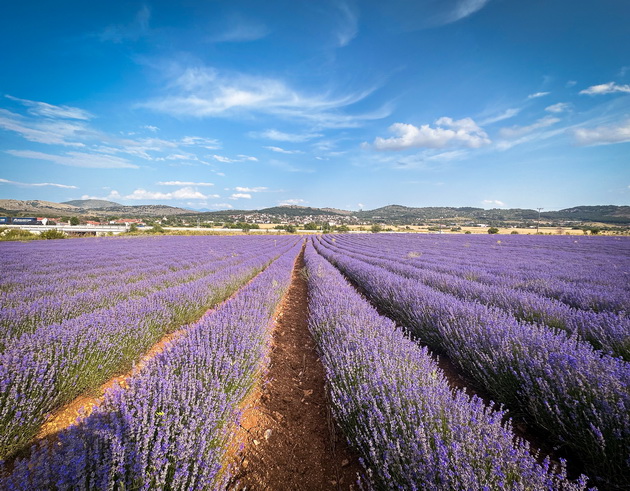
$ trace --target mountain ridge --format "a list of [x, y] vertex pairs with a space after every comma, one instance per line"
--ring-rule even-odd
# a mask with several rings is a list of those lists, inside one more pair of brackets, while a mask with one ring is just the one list
[[[26, 213], [44, 215], [68, 215], [79, 216], [83, 215], [104, 216], [119, 215], [127, 217], [150, 218], [173, 216], [184, 218], [202, 218], [224, 220], [237, 216], [241, 219], [251, 215], [264, 215], [288, 219], [309, 216], [316, 220], [326, 217], [354, 217], [365, 222], [409, 225], [427, 221], [496, 223], [529, 222], [538, 221], [539, 213], [536, 209], [502, 208], [487, 209], [474, 207], [410, 207], [402, 205], [389, 205], [370, 210], [351, 211], [328, 207], [320, 208], [297, 205], [283, 205], [254, 210], [198, 211], [164, 205], [138, 205], [130, 206], [104, 200], [74, 200], [60, 203], [38, 200], [22, 200], [0, 199], [0, 213], [7, 214]], [[595, 222], [622, 225], [630, 225], [630, 206], [622, 205], [583, 205], [554, 211], [541, 211], [540, 216], [541, 221], [584, 222]]]

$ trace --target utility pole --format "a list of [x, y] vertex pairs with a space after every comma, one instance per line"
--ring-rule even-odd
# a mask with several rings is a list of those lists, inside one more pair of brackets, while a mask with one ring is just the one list
[[538, 210], [537, 232], [537, 234], [539, 233], [539, 229], [540, 219], [541, 210], [544, 209], [541, 207], [536, 209]]

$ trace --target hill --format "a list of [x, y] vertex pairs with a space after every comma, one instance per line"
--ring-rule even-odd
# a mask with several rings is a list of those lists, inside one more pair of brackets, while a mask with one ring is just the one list
[[85, 200], [74, 200], [60, 203], [62, 204], [66, 204], [84, 209], [92, 209], [107, 208], [125, 206], [118, 203], [106, 200], [90, 199]]
[[[459, 224], [482, 223], [498, 226], [519, 225], [530, 225], [538, 220], [539, 214], [537, 209], [487, 209], [472, 207], [410, 207], [399, 205], [390, 205], [372, 210], [354, 212], [332, 208], [320, 208], [292, 205], [284, 205], [255, 210], [196, 211], [164, 205], [144, 205], [128, 206], [105, 200], [76, 200], [60, 203], [36, 200], [28, 201], [6, 199], [0, 201], [0, 214], [13, 215], [64, 216], [117, 216], [131, 218], [148, 218], [175, 217], [189, 220], [246, 221], [250, 219], [288, 221], [295, 220], [306, 223], [310, 221], [340, 221], [344, 223], [382, 223], [396, 225], [405, 225], [437, 223], [455, 223]], [[554, 224], [575, 224], [601, 223], [615, 225], [630, 225], [630, 206], [598, 205], [600, 206], [580, 206], [554, 211], [541, 211], [540, 216], [541, 223]]]

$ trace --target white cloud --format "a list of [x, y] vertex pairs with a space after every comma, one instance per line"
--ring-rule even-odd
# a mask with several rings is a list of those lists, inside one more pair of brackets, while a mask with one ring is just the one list
[[211, 198], [216, 198], [220, 196], [216, 195], [206, 195], [191, 187], [183, 187], [172, 192], [166, 193], [150, 191], [140, 188], [135, 190], [130, 194], [123, 196], [122, 199], [129, 200], [148, 200], [152, 201], [157, 200], [184, 200], [188, 199], [199, 200], [205, 200]]
[[212, 158], [220, 162], [225, 163], [235, 163], [239, 162], [252, 161], [256, 162], [259, 160], [255, 157], [244, 155], [237, 155], [237, 158], [231, 158], [214, 154], [216, 155], [212, 155]]
[[265, 148], [272, 151], [277, 153], [288, 154], [299, 154], [304, 152], [297, 150], [287, 150], [280, 147], [272, 146], [267, 146], [263, 147]]
[[250, 199], [252, 198], [251, 194], [247, 193], [234, 193], [228, 198], [233, 200], [244, 199]]
[[278, 204], [281, 206], [286, 205], [284, 206], [291, 205], [300, 205], [308, 202], [303, 199], [286, 199], [288, 200], [280, 201]]
[[485, 205], [495, 205], [500, 207], [504, 207], [506, 206], [505, 203], [499, 200], [484, 200], [481, 202]]
[[356, 11], [350, 7], [349, 3], [343, 2], [337, 5], [337, 7], [341, 14], [339, 21], [339, 27], [336, 33], [338, 47], [343, 47], [349, 44], [356, 36], [358, 32], [358, 15]]
[[164, 96], [154, 98], [138, 106], [143, 107], [175, 116], [206, 117], [228, 117], [248, 113], [260, 113], [293, 120], [297, 119], [314, 123], [322, 127], [356, 127], [363, 121], [381, 118], [388, 115], [389, 111], [381, 110], [370, 114], [356, 115], [348, 115], [340, 113], [341, 109], [361, 101], [373, 92], [376, 88], [334, 97], [330, 91], [320, 94], [304, 94], [287, 85], [284, 80], [238, 73], [221, 73], [210, 67], [188, 67], [172, 77]]
[[157, 182], [158, 185], [171, 186], [198, 186], [205, 187], [214, 186], [214, 183], [204, 182], [200, 182], [178, 181], [160, 181], [162, 182]]
[[84, 123], [80, 122], [57, 121], [52, 119], [34, 120], [0, 108], [0, 128], [17, 133], [27, 140], [34, 142], [46, 144], [57, 144], [66, 146], [85, 147], [85, 145], [77, 140], [83, 139], [88, 136], [94, 133]]
[[141, 127], [143, 128], [155, 133], [155, 132], [159, 131], [159, 128], [155, 126], [149, 125], [145, 125]]
[[234, 16], [222, 22], [226, 26], [224, 30], [210, 37], [210, 42], [245, 42], [258, 40], [267, 36], [270, 32], [269, 28], [263, 24], [259, 22], [245, 19], [240, 16]]
[[266, 187], [238, 187], [238, 186], [234, 188], [235, 191], [243, 193], [248, 193], [263, 192], [268, 190], [268, 188]]
[[578, 144], [586, 146], [591, 145], [598, 145], [619, 143], [630, 142], [630, 120], [618, 125], [601, 126], [594, 128], [579, 128], [574, 130], [574, 135]]
[[391, 150], [395, 151], [421, 147], [430, 148], [443, 148], [447, 146], [463, 146], [471, 148], [478, 148], [491, 142], [488, 136], [470, 117], [459, 120], [454, 120], [448, 117], [442, 117], [435, 122], [436, 127], [425, 125], [418, 127], [411, 124], [396, 123], [389, 127], [389, 131], [399, 136], [386, 139], [379, 137], [375, 139], [372, 147], [378, 150]]
[[13, 185], [21, 187], [55, 187], [65, 189], [78, 189], [77, 186], [61, 184], [53, 183], [27, 183], [2, 179], [0, 177], [0, 183]]
[[232, 209], [233, 207], [234, 206], [228, 203], [215, 203], [210, 205], [209, 204], [208, 208], [215, 209]]
[[68, 152], [63, 155], [58, 155], [28, 150], [8, 150], [7, 153], [19, 157], [50, 161], [57, 164], [69, 166], [91, 168], [137, 168], [139, 167], [125, 159], [118, 157], [93, 153], [77, 152]]
[[528, 99], [543, 97], [550, 94], [550, 92], [538, 92], [528, 95]]
[[42, 116], [50, 118], [72, 119], [87, 120], [92, 119], [94, 116], [89, 112], [79, 108], [68, 106], [58, 106], [42, 102], [22, 99], [8, 95], [5, 95], [5, 97], [16, 102], [18, 102], [29, 108], [28, 112], [37, 116]]
[[363, 209], [364, 208], [364, 204], [362, 203], [358, 203], [357, 205], [359, 209]]
[[554, 113], [561, 113], [566, 111], [572, 106], [568, 103], [566, 103], [560, 102], [549, 106], [545, 108], [546, 111]]
[[603, 84], [597, 85], [592, 86], [580, 91], [579, 94], [593, 95], [597, 95], [615, 93], [619, 92], [624, 93], [630, 93], [630, 85], [619, 85], [614, 82], [611, 82]]
[[274, 129], [270, 129], [263, 132], [251, 132], [249, 135], [255, 138], [261, 138], [279, 141], [297, 143], [305, 142], [312, 139], [322, 137], [324, 134], [316, 133], [310, 133], [300, 134], [288, 133], [282, 132]]
[[443, 24], [452, 23], [467, 17], [482, 9], [490, 0], [459, 0], [456, 4], [454, 10], [453, 8], [445, 18]]
[[480, 122], [481, 125], [486, 125], [505, 120], [513, 117], [520, 113], [521, 109], [519, 108], [510, 108], [495, 116], [487, 118]]
[[552, 116], [546, 116], [541, 118], [531, 125], [525, 126], [514, 126], [507, 128], [502, 128], [499, 132], [502, 138], [511, 139], [519, 138], [536, 130], [548, 127], [561, 121], [560, 119]]
[[200, 146], [207, 149], [217, 149], [221, 147], [219, 140], [215, 139], [201, 137], [191, 136], [187, 136], [181, 139], [181, 143], [184, 145], [193, 146]]

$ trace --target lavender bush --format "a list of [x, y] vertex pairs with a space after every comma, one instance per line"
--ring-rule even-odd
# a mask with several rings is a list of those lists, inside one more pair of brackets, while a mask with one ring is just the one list
[[[58, 325], [44, 326], [34, 332], [9, 341], [0, 356], [0, 458], [7, 456], [24, 446], [35, 436], [50, 413], [84, 392], [97, 387], [113, 376], [128, 370], [137, 359], [165, 334], [200, 317], [204, 311], [224, 299], [295, 242], [295, 238], [284, 241], [277, 247], [268, 239], [248, 242], [248, 247], [256, 250], [256, 254], [241, 253], [242, 261], [225, 263], [223, 268], [194, 281], [177, 285], [137, 298], [131, 298], [111, 307], [66, 320]], [[142, 254], [140, 240], [128, 243], [137, 246], [136, 253]], [[199, 247], [206, 248], [213, 242], [197, 241]]]
[[223, 462], [230, 431], [239, 418], [238, 404], [242, 401], [265, 364], [269, 349], [272, 314], [290, 282], [292, 266], [302, 244], [296, 244], [231, 299], [203, 317], [182, 337], [153, 359], [130, 380], [128, 389], [117, 389], [108, 394], [105, 402], [80, 424], [61, 433], [55, 446], [44, 442], [32, 449], [30, 458], [16, 461], [12, 473], [0, 480], [0, 487], [8, 489], [218, 489], [228, 476]]
[[488, 490], [519, 489], [584, 489], [585, 477], [574, 483], [568, 482], [562, 469], [555, 475], [546, 459], [541, 465], [531, 456], [525, 443], [515, 438], [509, 422], [502, 423], [503, 412], [490, 409], [476, 396], [471, 398], [461, 391], [452, 391], [442, 373], [425, 348], [420, 348], [402, 333], [391, 320], [381, 316], [343, 279], [339, 273], [309, 246], [306, 253], [309, 290], [309, 326], [317, 342], [325, 370], [335, 416], [366, 464], [370, 486], [380, 489]]
[[629, 482], [630, 475], [630, 366], [621, 360], [597, 353], [589, 344], [542, 326], [520, 323], [500, 310], [444, 294], [419, 283], [339, 253], [335, 254], [320, 245], [318, 250], [337, 265], [344, 273], [364, 289], [371, 299], [425, 343], [448, 354], [463, 370], [475, 378], [496, 400], [548, 432], [557, 445], [567, 445], [581, 458], [590, 477], [612, 486]]

